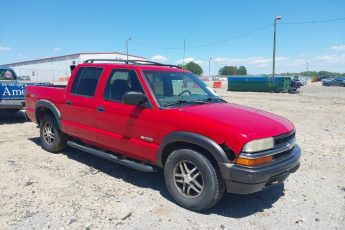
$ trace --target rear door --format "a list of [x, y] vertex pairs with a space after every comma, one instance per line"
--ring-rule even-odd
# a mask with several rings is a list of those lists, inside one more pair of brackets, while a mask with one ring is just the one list
[[83, 66], [78, 69], [73, 81], [72, 85], [69, 85], [66, 90], [66, 94], [65, 103], [62, 107], [62, 120], [63, 130], [67, 133], [73, 136], [92, 143], [96, 143], [98, 138], [97, 134], [93, 131], [97, 125], [97, 119], [96, 115], [97, 111], [97, 99], [96, 90], [102, 74], [104, 68], [96, 67], [88, 67]]
[[157, 113], [157, 109], [153, 108], [150, 102], [148, 102], [142, 106], [135, 106], [124, 104], [122, 100], [124, 94], [129, 91], [137, 91], [145, 93], [142, 86], [141, 81], [138, 77], [140, 73], [130, 68], [113, 68], [110, 72], [104, 84], [103, 94], [100, 101], [100, 107], [102, 110], [97, 113], [98, 123], [97, 127], [102, 135], [101, 142], [104, 147], [113, 151], [123, 153], [134, 158], [143, 160], [154, 161], [156, 152], [158, 148], [157, 137], [158, 124]]

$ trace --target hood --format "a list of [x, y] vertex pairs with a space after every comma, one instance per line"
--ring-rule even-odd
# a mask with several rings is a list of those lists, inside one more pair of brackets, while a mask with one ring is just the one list
[[[251, 140], [269, 137], [276, 136], [292, 131], [294, 128], [293, 124], [288, 120], [284, 118], [274, 114], [257, 109], [230, 103], [215, 103], [213, 104], [209, 104], [192, 106], [188, 106], [174, 110], [175, 117], [183, 120], [188, 121], [189, 125], [184, 124], [183, 127], [190, 127], [190, 131], [197, 132], [211, 138], [218, 143], [225, 142], [234, 152], [240, 152], [244, 144]], [[190, 124], [192, 121], [193, 125]]]

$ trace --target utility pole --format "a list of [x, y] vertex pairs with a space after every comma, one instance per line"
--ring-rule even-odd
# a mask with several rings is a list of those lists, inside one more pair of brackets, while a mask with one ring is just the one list
[[209, 59], [209, 76], [211, 76], [210, 72], [211, 68], [210, 66], [212, 58], [211, 56]]
[[131, 39], [132, 38], [128, 38], [127, 40], [126, 38], [126, 55], [127, 59], [126, 59], [128, 62], [128, 43]]
[[308, 81], [308, 77], [309, 67], [309, 63], [308, 62], [306, 63], [307, 67], [307, 73], [305, 74], [307, 74], [306, 78]]
[[185, 46], [186, 48], [185, 43], [185, 38], [184, 41], [184, 46], [183, 51], [184, 49], [183, 58], [183, 63], [182, 67], [184, 70], [185, 60]]
[[276, 16], [275, 20], [274, 21], [274, 32], [273, 47], [273, 64], [272, 77], [275, 77], [275, 60], [276, 44], [276, 27], [277, 21], [282, 19], [282, 17], [280, 16]]

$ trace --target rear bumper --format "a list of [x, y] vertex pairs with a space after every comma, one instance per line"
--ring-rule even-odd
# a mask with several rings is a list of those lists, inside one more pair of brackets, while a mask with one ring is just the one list
[[4, 100], [0, 101], [0, 110], [10, 110], [15, 109], [13, 110], [17, 109], [20, 110], [24, 108], [25, 106], [25, 101], [21, 100]]
[[18, 105], [0, 105], [0, 110], [18, 110], [16, 109], [20, 110], [24, 108], [26, 106]]
[[221, 169], [222, 176], [225, 181], [227, 189], [227, 192], [231, 193], [244, 194], [248, 194], [257, 192], [264, 189], [283, 182], [290, 174], [295, 172], [299, 168], [300, 164], [299, 160], [301, 155], [301, 151], [298, 145], [295, 145], [290, 154], [288, 158], [278, 163], [263, 167], [259, 168], [248, 168], [232, 164], [232, 165], [221, 163], [219, 163], [220, 171]]

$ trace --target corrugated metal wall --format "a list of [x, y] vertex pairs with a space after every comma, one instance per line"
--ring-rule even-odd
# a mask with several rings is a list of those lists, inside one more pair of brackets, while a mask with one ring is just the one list
[[[31, 81], [40, 82], [59, 82], [68, 80], [70, 73], [70, 66], [73, 62], [76, 64], [82, 63], [88, 59], [121, 59], [125, 60], [127, 58], [125, 54], [115, 53], [87, 53], [83, 54], [79, 54], [62, 56], [22, 62], [7, 65], [14, 69], [18, 76], [26, 77], [29, 76]], [[144, 58], [129, 55], [129, 59], [140, 59], [144, 60]]]

